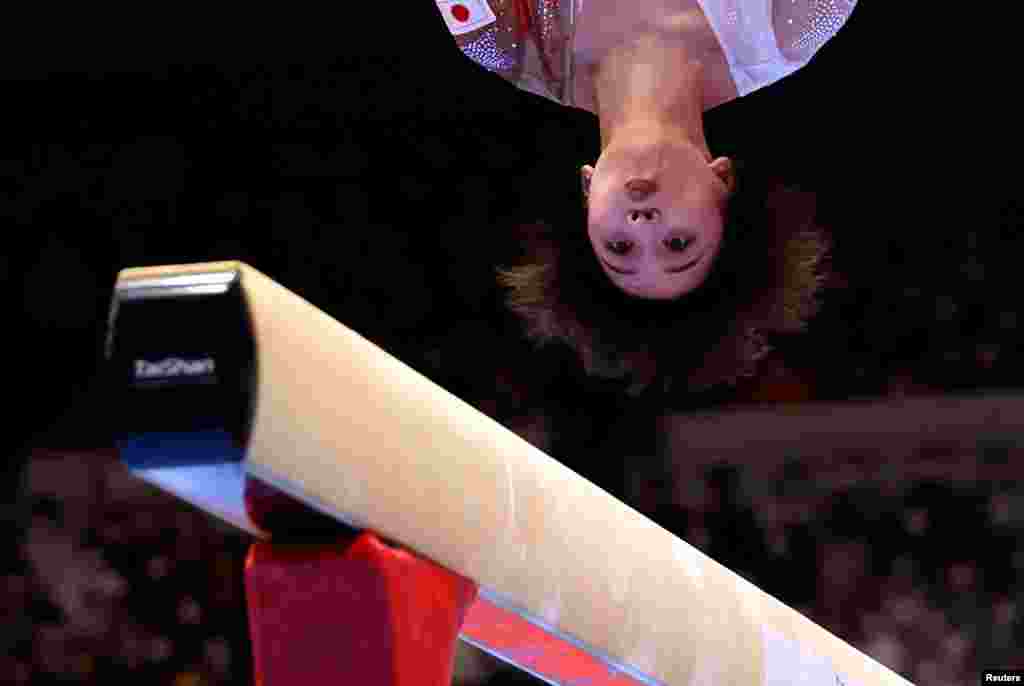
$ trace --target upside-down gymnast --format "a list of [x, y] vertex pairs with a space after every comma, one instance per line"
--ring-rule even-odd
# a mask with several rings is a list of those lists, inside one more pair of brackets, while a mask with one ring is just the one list
[[817, 309], [816, 297], [825, 282], [828, 239], [809, 218], [779, 220], [765, 188], [739, 173], [732, 159], [712, 155], [705, 139], [703, 116], [707, 111], [776, 82], [804, 66], [847, 21], [857, 0], [434, 0], [459, 49], [473, 61], [530, 93], [597, 115], [602, 149], [597, 162], [580, 166], [581, 198], [578, 227], [537, 227], [524, 237], [529, 259], [498, 272], [510, 307], [520, 316], [534, 341], [562, 340], [576, 351], [589, 374], [626, 380], [634, 394], [658, 382], [700, 390], [753, 375], [755, 363], [771, 349], [764, 334], [800, 331]]

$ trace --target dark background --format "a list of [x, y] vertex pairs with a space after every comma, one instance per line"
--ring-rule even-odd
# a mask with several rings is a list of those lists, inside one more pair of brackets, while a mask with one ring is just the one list
[[[501, 305], [493, 269], [516, 251], [509, 227], [538, 217], [557, 223], [578, 201], [578, 167], [595, 160], [600, 149], [595, 117], [520, 92], [462, 57], [430, 2], [324, 10], [139, 9], [136, 14], [13, 13], [0, 54], [5, 145], [0, 149], [0, 292], [4, 299], [7, 408], [2, 436], [10, 540], [19, 538], [30, 513], [18, 496], [19, 475], [33, 449], [107, 447], [109, 440], [98, 355], [116, 271], [128, 266], [241, 258], [491, 414], [541, 413], [548, 418], [554, 455], [616, 493], [624, 490], [623, 468], [615, 453], [617, 424], [645, 428], [662, 408], [637, 408], [619, 393], [581, 375], [564, 349], [532, 352]], [[1001, 22], [866, 1], [811, 65], [777, 85], [708, 113], [707, 128], [712, 151], [749, 161], [816, 195], [819, 221], [835, 233], [835, 264], [849, 286], [832, 294], [808, 334], [785, 347], [786, 362], [812, 380], [815, 400], [884, 395], [895, 384], [940, 392], [1019, 387], [1021, 380], [1019, 285], [1021, 210], [1016, 116], [1012, 102], [1011, 44], [999, 37]]]
[[[534, 218], [557, 222], [579, 201], [578, 167], [598, 157], [596, 118], [518, 91], [461, 56], [430, 2], [404, 7], [400, 18], [383, 6], [347, 8], [344, 13], [174, 12], [136, 15], [16, 15], [3, 48], [5, 144], [0, 160], [5, 248], [0, 255], [12, 361], [8, 386], [18, 397], [5, 440], [17, 446], [61, 416], [95, 370], [116, 271], [124, 267], [225, 258], [243, 258], [386, 348], [420, 357], [434, 337], [457, 340], [456, 326], [516, 327], [502, 312], [492, 272], [515, 251], [508, 227]], [[835, 266], [846, 275], [850, 287], [832, 295], [811, 334], [791, 344], [793, 365], [813, 368], [822, 395], [838, 397], [877, 392], [896, 368], [939, 388], [1016, 383], [1018, 229], [1020, 222], [1016, 128], [1001, 53], [1011, 51], [989, 25], [983, 36], [949, 16], [861, 4], [841, 33], [804, 69], [776, 85], [711, 112], [706, 122], [713, 152], [741, 158], [817, 195], [818, 219], [835, 234]]]

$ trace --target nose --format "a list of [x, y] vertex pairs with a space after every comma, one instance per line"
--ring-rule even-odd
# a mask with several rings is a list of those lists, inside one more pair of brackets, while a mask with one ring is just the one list
[[657, 186], [653, 181], [645, 179], [632, 179], [626, 183], [626, 189], [631, 201], [636, 202], [641, 202], [656, 192]]
[[658, 209], [648, 208], [650, 209], [632, 210], [627, 211], [627, 222], [631, 225], [637, 225], [656, 222], [660, 218], [660, 213]]
[[[631, 201], [637, 203], [642, 202], [657, 191], [657, 186], [655, 182], [647, 179], [631, 179], [626, 184], [626, 190]], [[628, 211], [627, 216], [628, 223], [633, 224], [638, 224], [656, 221], [661, 213], [656, 209], [648, 208], [646, 209], [632, 209]]]

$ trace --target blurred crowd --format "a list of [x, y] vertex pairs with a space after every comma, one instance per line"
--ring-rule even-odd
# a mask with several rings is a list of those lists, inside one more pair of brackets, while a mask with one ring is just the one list
[[933, 482], [900, 484], [864, 483], [842, 487], [799, 462], [795, 477], [775, 484], [744, 487], [742, 470], [729, 466], [712, 467], [707, 474], [704, 506], [694, 511], [651, 495], [652, 518], [789, 605], [915, 683], [937, 685], [972, 683], [981, 667], [1021, 665], [1024, 623], [1018, 613], [1024, 590], [1017, 580], [1024, 561], [1019, 549], [1024, 535], [1024, 492], [1017, 483], [956, 485]]
[[42, 495], [32, 503], [27, 530], [18, 555], [8, 563], [3, 582], [4, 646], [0, 660], [0, 682], [14, 684], [93, 684], [146, 682], [158, 686], [206, 686], [251, 683], [242, 570], [246, 541], [202, 513], [155, 494], [153, 502], [111, 507], [97, 504], [88, 528], [66, 518], [59, 499]]
[[[683, 482], [663, 477], [637, 477], [630, 486], [630, 503], [642, 513], [913, 682], [935, 686], [972, 683], [982, 667], [1024, 668], [1023, 586], [1018, 579], [1024, 563], [1024, 489], [1016, 482], [841, 483], [808, 461], [789, 464], [785, 477], [768, 485], [741, 466], [718, 464], [702, 469], [700, 476]], [[6, 563], [2, 588], [3, 634], [0, 682], [16, 684], [103, 684], [122, 679], [171, 686], [207, 686], [252, 683], [242, 566], [247, 540], [204, 514], [145, 486], [133, 499], [113, 499], [93, 490], [87, 509], [66, 499], [59, 484], [33, 480], [30, 468], [26, 535], [17, 555]], [[512, 671], [465, 644], [459, 649], [456, 678], [462, 684], [532, 683], [530, 676]], [[95, 456], [110, 479], [132, 479], [111, 457]], [[80, 459], [49, 454], [45, 460]]]

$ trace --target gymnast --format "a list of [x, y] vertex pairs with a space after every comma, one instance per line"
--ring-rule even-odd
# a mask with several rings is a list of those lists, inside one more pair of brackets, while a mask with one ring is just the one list
[[[576, 351], [589, 374], [626, 380], [634, 395], [658, 381], [665, 390], [678, 378], [692, 391], [754, 375], [754, 365], [772, 349], [765, 334], [799, 332], [818, 307], [817, 296], [827, 279], [828, 238], [813, 222], [813, 207], [800, 192], [771, 202], [766, 184], [739, 174], [733, 159], [713, 156], [705, 139], [703, 113], [775, 82], [801, 68], [845, 24], [857, 0], [592, 0], [447, 0], [435, 0], [460, 50], [475, 62], [531, 93], [596, 114], [600, 126], [601, 152], [595, 163], [582, 165], [578, 230], [554, 230], [542, 224], [524, 228], [525, 261], [499, 270], [499, 283], [508, 290], [507, 301], [537, 343], [560, 339]], [[809, 210], [804, 216], [780, 219], [779, 212], [789, 206]]]

